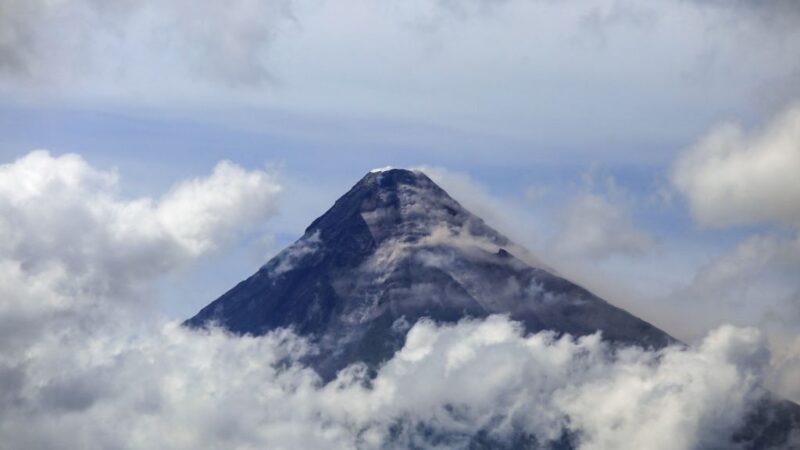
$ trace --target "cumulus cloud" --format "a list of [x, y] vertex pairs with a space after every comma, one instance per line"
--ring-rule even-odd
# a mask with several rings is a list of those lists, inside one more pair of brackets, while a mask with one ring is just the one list
[[544, 444], [566, 439], [582, 449], [690, 449], [705, 446], [722, 447], [746, 414], [752, 400], [762, 393], [758, 386], [764, 355], [758, 332], [725, 327], [710, 335], [698, 349], [671, 348], [656, 354], [633, 348], [615, 353], [596, 335], [575, 340], [546, 333], [523, 337], [519, 327], [501, 316], [481, 322], [466, 322], [446, 327], [423, 321], [411, 328], [405, 346], [370, 380], [359, 365], [344, 370], [335, 381], [323, 386], [314, 372], [297, 364], [297, 358], [310, 349], [305, 342], [283, 331], [258, 338], [231, 336], [217, 330], [196, 333], [171, 323], [138, 335], [128, 328], [77, 334], [57, 329], [36, 343], [24, 364], [5, 366], [6, 396], [0, 416], [0, 437], [13, 448], [322, 448], [394, 448], [423, 447], [465, 448], [478, 435], [489, 445], [514, 447], [514, 438]]
[[123, 296], [143, 280], [148, 280], [215, 248], [231, 238], [236, 231], [243, 229], [274, 213], [280, 187], [269, 173], [262, 171], [248, 171], [227, 161], [220, 162], [209, 176], [179, 183], [158, 199], [145, 197], [128, 200], [118, 196], [118, 177], [115, 172], [95, 169], [77, 154], [54, 156], [42, 150], [32, 152], [9, 164], [0, 165], [0, 223], [0, 261], [14, 271], [49, 279], [62, 278], [70, 292], [94, 291], [104, 295]]
[[702, 224], [710, 226], [723, 226], [764, 223], [800, 226], [800, 180], [796, 175], [800, 169], [800, 105], [789, 108], [758, 130], [746, 131], [736, 124], [726, 124], [716, 127], [682, 155], [674, 167], [673, 181], [679, 191], [687, 197], [693, 216]]
[[96, 169], [77, 154], [53, 156], [46, 151], [34, 151], [11, 163], [0, 165], [0, 318], [0, 372], [16, 374], [32, 354], [32, 346], [54, 330], [63, 330], [64, 336], [79, 335], [104, 323], [113, 324], [121, 317], [148, 315], [152, 306], [147, 300], [157, 278], [226, 243], [235, 233], [273, 214], [279, 186], [271, 175], [263, 171], [247, 171], [229, 162], [219, 163], [210, 176], [176, 184], [168, 193], [157, 199], [148, 197], [125, 199], [119, 195], [119, 179], [115, 172]]
[[200, 3], [182, 0], [169, 2], [120, 0], [109, 2], [90, 0], [2, 0], [0, 4], [0, 76], [42, 82], [62, 82], [92, 75], [119, 80], [133, 81], [139, 78], [155, 81], [182, 73], [183, 80], [202, 79], [234, 85], [256, 84], [267, 79], [266, 50], [282, 23], [291, 17], [289, 0], [262, 1], [238, 0], [219, 4], [211, 2]]
[[252, 225], [275, 210], [275, 199], [281, 188], [271, 175], [263, 171], [248, 171], [228, 161], [219, 162], [209, 177], [198, 178], [180, 183], [160, 199], [157, 206], [156, 214], [160, 222], [181, 245], [193, 254], [197, 255], [214, 248], [217, 243], [226, 241], [239, 227]]

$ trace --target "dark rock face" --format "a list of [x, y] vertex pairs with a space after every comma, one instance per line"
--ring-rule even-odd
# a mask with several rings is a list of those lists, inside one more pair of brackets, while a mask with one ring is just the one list
[[528, 331], [551, 330], [579, 335], [600, 331], [612, 341], [658, 348], [675, 341], [667, 334], [572, 283], [549, 272], [531, 256], [469, 212], [421, 172], [391, 170], [367, 174], [328, 211], [311, 224], [300, 239], [271, 260], [257, 272], [186, 321], [189, 326], [201, 326], [212, 321], [236, 333], [262, 334], [279, 327], [293, 327], [298, 333], [311, 337], [321, 345], [322, 353], [312, 363], [326, 380], [351, 362], [363, 361], [374, 367], [402, 346], [407, 328], [423, 316], [442, 322], [455, 322], [466, 317], [478, 318], [502, 312], [523, 323]]
[[[561, 277], [464, 208], [423, 173], [405, 170], [370, 172], [306, 229], [304, 235], [249, 277], [185, 322], [190, 327], [202, 327], [213, 322], [235, 333], [260, 335], [281, 327], [290, 327], [318, 344], [320, 352], [307, 361], [326, 381], [335, 377], [337, 371], [358, 360], [374, 370], [402, 347], [408, 328], [423, 317], [451, 323], [467, 317], [480, 318], [499, 313], [521, 322], [529, 333], [544, 330], [583, 336], [601, 330], [605, 339], [618, 343], [657, 349], [678, 341], [654, 326], [610, 304], [585, 289]], [[800, 406], [767, 397], [733, 439], [741, 449], [782, 448], [792, 428], [800, 426]], [[485, 442], [476, 434], [474, 448], [498, 448], [498, 443]], [[573, 448], [569, 435], [556, 448]], [[541, 448], [534, 442], [514, 448]]]

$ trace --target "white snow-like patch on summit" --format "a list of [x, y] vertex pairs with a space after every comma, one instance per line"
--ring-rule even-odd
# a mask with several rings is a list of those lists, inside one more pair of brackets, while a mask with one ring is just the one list
[[371, 173], [380, 173], [388, 171], [394, 169], [394, 167], [390, 166], [383, 166], [385, 167], [375, 168], [369, 171]]

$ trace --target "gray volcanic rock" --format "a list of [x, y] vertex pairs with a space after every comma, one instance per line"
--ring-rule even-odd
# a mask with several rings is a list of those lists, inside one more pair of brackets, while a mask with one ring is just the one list
[[606, 340], [658, 348], [675, 341], [666, 333], [549, 271], [531, 255], [469, 212], [421, 172], [396, 169], [369, 173], [307, 228], [303, 236], [249, 277], [186, 322], [192, 327], [214, 322], [234, 332], [259, 335], [280, 327], [290, 327], [319, 343], [321, 353], [310, 362], [324, 378], [331, 379], [339, 369], [360, 360], [374, 368], [402, 346], [407, 329], [420, 318], [427, 317], [440, 322], [455, 322], [466, 317], [480, 318], [499, 312], [523, 323], [528, 331], [552, 330], [581, 336], [601, 330]]

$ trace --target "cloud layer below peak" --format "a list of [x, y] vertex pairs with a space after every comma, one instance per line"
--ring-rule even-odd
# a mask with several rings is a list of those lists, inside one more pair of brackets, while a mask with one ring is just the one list
[[178, 449], [204, 447], [245, 448], [465, 448], [478, 437], [493, 446], [513, 448], [520, 439], [544, 444], [567, 440], [581, 449], [683, 449], [724, 447], [762, 392], [759, 386], [767, 356], [760, 335], [752, 329], [721, 328], [710, 335], [695, 349], [670, 348], [657, 353], [635, 348], [613, 351], [596, 335], [575, 340], [544, 333], [523, 337], [517, 324], [496, 316], [483, 321], [444, 326], [421, 321], [411, 329], [405, 346], [371, 380], [358, 364], [343, 371], [335, 381], [323, 386], [314, 372], [298, 363], [297, 358], [315, 349], [291, 333], [281, 332], [257, 338], [231, 336], [220, 331], [194, 332], [170, 323], [146, 331], [102, 326], [91, 333], [78, 333], [67, 327], [44, 336], [28, 349], [29, 359], [4, 361], [0, 375], [6, 388], [0, 413], [0, 436], [14, 448], [151, 448]]

